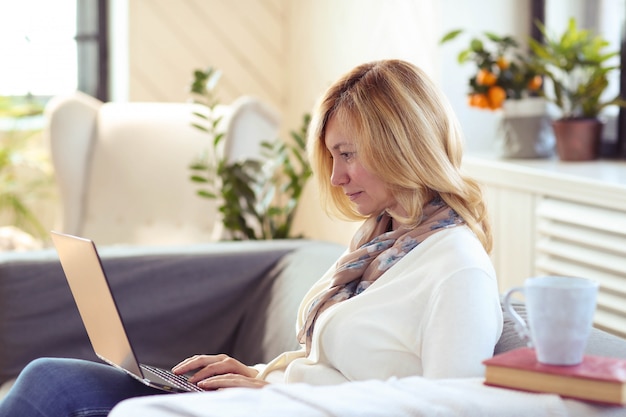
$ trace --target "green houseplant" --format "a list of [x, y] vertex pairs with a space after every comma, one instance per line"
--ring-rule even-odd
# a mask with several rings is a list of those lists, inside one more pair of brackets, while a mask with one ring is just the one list
[[230, 162], [223, 156], [222, 147], [225, 134], [219, 129], [221, 118], [214, 111], [219, 102], [214, 93], [221, 73], [215, 69], [210, 67], [204, 70], [195, 70], [190, 90], [194, 103], [200, 107], [194, 114], [196, 120], [192, 123], [194, 127], [203, 131], [211, 138], [213, 151], [200, 156], [189, 166], [192, 172], [191, 179], [200, 186], [197, 193], [200, 197], [218, 200], [223, 225], [233, 240], [252, 239], [278, 239], [293, 238], [291, 230], [297, 206], [307, 180], [312, 174], [306, 155], [306, 134], [311, 117], [307, 114], [303, 115], [302, 125], [298, 131], [291, 131], [291, 142], [286, 142], [279, 139], [264, 141], [260, 150], [263, 160], [245, 160]]
[[543, 43], [530, 38], [529, 43], [533, 53], [532, 66], [537, 72], [549, 80], [543, 91], [543, 95], [559, 109], [561, 115], [553, 124], [558, 155], [563, 160], [590, 160], [598, 157], [601, 134], [603, 125], [599, 117], [602, 110], [611, 105], [625, 106], [626, 102], [618, 96], [606, 98], [602, 96], [608, 86], [608, 75], [613, 71], [619, 69], [619, 65], [611, 65], [609, 60], [618, 55], [618, 51], [606, 52], [609, 42], [599, 35], [585, 29], [578, 29], [575, 18], [570, 18], [566, 29], [561, 35], [549, 33], [544, 25], [539, 22], [535, 23], [544, 37]]
[[1, 218], [0, 225], [4, 224], [14, 226], [36, 237], [43, 238], [47, 236], [47, 231], [41, 223], [36, 214], [31, 208], [30, 204], [34, 198], [42, 197], [48, 187], [52, 182], [52, 168], [47, 156], [37, 150], [33, 145], [33, 141], [40, 133], [40, 128], [17, 128], [21, 120], [35, 116], [40, 116], [43, 111], [43, 105], [30, 97], [0, 97], [0, 120], [9, 128], [0, 132], [0, 214]]

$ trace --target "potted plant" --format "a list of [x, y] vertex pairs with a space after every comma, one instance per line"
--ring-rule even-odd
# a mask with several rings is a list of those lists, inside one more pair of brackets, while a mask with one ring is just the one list
[[610, 72], [619, 69], [619, 65], [610, 65], [610, 59], [618, 55], [618, 52], [605, 52], [610, 43], [602, 37], [585, 29], [578, 29], [575, 18], [571, 18], [564, 32], [559, 35], [548, 33], [544, 25], [539, 22], [535, 23], [544, 37], [543, 43], [533, 39], [529, 41], [533, 55], [531, 65], [534, 70], [549, 80], [541, 93], [560, 110], [560, 117], [553, 121], [557, 152], [561, 160], [576, 161], [597, 159], [598, 158], [603, 124], [599, 117], [602, 109], [612, 105], [624, 106], [626, 102], [618, 96], [608, 98], [602, 97], [608, 85], [608, 76]]
[[[478, 36], [471, 38], [468, 47], [460, 51], [457, 57], [458, 64], [473, 63], [476, 71], [470, 78], [468, 84], [468, 105], [475, 108], [502, 112], [500, 128], [501, 150], [504, 157], [526, 158], [549, 156], [552, 152], [552, 139], [545, 134], [546, 118], [545, 100], [538, 95], [543, 79], [528, 63], [527, 53], [522, 50], [518, 42], [511, 36], [502, 36], [489, 32], [485, 32]], [[464, 30], [457, 29], [445, 34], [440, 43], [445, 43], [457, 38]]]
[[190, 166], [192, 172], [191, 180], [200, 186], [197, 194], [201, 197], [218, 200], [223, 226], [233, 240], [279, 239], [294, 238], [291, 229], [297, 207], [305, 185], [312, 173], [311, 168], [306, 156], [306, 135], [310, 119], [308, 114], [304, 114], [300, 130], [291, 132], [291, 142], [285, 142], [278, 139], [263, 142], [259, 150], [262, 160], [250, 159], [231, 162], [222, 154], [222, 145], [225, 135], [219, 128], [220, 118], [214, 116], [214, 110], [219, 103], [214, 92], [221, 73], [210, 66], [205, 70], [195, 70], [190, 90], [194, 102], [201, 110], [194, 112], [195, 120], [191, 125], [207, 133], [214, 150], [199, 156]]

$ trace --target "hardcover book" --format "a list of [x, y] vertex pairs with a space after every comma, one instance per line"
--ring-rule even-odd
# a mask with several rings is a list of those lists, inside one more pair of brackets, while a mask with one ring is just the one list
[[586, 355], [581, 364], [570, 366], [547, 365], [538, 362], [534, 349], [524, 347], [505, 352], [482, 362], [486, 365], [485, 384], [490, 385], [536, 392], [554, 393], [566, 397], [608, 404], [626, 405], [626, 360], [618, 358]]

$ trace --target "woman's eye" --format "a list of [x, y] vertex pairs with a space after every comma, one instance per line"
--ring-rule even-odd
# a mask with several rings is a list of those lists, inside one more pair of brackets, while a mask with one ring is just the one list
[[348, 160], [350, 159], [354, 156], [354, 152], [343, 152], [339, 155], [343, 158], [341, 159]]

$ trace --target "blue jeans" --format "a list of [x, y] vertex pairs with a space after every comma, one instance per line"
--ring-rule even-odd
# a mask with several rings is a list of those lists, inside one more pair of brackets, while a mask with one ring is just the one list
[[0, 400], [0, 417], [85, 417], [106, 416], [117, 403], [129, 398], [163, 393], [162, 391], [146, 386], [122, 372], [108, 365], [76, 359], [42, 358], [33, 361], [23, 370], [4, 400]]

